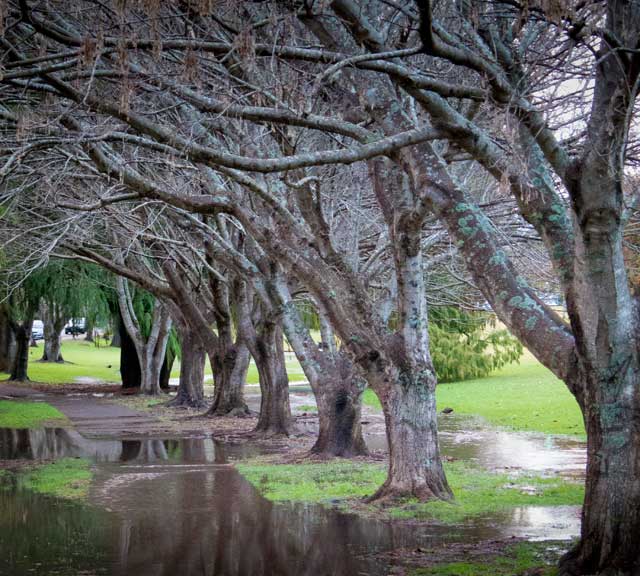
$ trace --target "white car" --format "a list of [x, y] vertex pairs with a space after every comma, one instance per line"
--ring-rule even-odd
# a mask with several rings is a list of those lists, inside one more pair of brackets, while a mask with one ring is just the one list
[[42, 320], [34, 320], [33, 322], [31, 335], [33, 340], [42, 340], [44, 337], [44, 326]]

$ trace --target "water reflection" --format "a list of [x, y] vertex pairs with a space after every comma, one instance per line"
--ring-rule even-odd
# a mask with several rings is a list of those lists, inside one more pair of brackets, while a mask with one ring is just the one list
[[[468, 418], [456, 416], [447, 416], [439, 420], [439, 439], [441, 450], [445, 456], [474, 463], [488, 469], [507, 469], [541, 473], [552, 472], [574, 477], [583, 477], [586, 469], [586, 451], [585, 442], [574, 438], [526, 432], [517, 432], [488, 428]], [[387, 450], [386, 436], [379, 432], [365, 436], [368, 447], [373, 450]]]
[[62, 428], [26, 429], [0, 429], [0, 460], [23, 459], [54, 460], [67, 457], [88, 458], [96, 462], [127, 462], [132, 461], [148, 463], [158, 461], [174, 461], [198, 463], [215, 462], [223, 458], [235, 459], [248, 457], [258, 454], [259, 448], [247, 445], [218, 444], [211, 438], [154, 439], [154, 438], [116, 440], [86, 438], [76, 431]]
[[507, 538], [514, 535], [536, 538], [571, 538], [579, 532], [579, 508], [520, 508], [489, 518], [476, 519], [457, 527], [378, 521], [316, 505], [274, 504], [264, 499], [228, 462], [256, 454], [258, 448], [247, 445], [237, 446], [215, 442], [211, 438], [104, 440], [87, 440], [71, 430], [52, 429], [24, 431], [0, 431], [0, 458], [81, 456], [94, 458], [97, 463], [90, 499], [95, 506], [71, 504], [21, 491], [15, 486], [0, 491], [0, 574], [18, 576], [29, 574], [94, 574], [150, 576], [197, 575], [241, 576], [246, 575], [387, 575], [392, 568], [373, 554], [400, 548], [429, 548], [448, 542]]

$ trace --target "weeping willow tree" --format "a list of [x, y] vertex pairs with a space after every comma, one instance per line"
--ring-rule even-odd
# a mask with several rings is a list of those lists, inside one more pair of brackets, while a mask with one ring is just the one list
[[104, 291], [106, 280], [104, 272], [94, 265], [80, 261], [55, 259], [33, 273], [28, 281], [39, 300], [39, 307], [43, 322], [45, 343], [42, 362], [62, 362], [61, 345], [61, 332], [69, 319], [83, 317], [91, 324], [108, 316], [108, 306]]

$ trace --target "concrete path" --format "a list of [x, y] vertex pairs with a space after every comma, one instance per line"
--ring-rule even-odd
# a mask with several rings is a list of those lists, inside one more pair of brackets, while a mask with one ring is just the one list
[[160, 422], [149, 414], [131, 409], [127, 407], [83, 394], [77, 396], [53, 394], [20, 386], [16, 386], [0, 383], [0, 398], [30, 399], [36, 401], [43, 401], [55, 407], [68, 417], [75, 429], [86, 437], [92, 437], [130, 435], [138, 433], [148, 433], [149, 430]]

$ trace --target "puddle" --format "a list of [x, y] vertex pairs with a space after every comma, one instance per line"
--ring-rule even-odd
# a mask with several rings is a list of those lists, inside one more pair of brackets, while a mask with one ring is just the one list
[[[249, 444], [236, 445], [217, 442], [207, 436], [173, 439], [89, 439], [72, 430], [56, 428], [39, 430], [0, 430], [0, 459], [86, 457], [96, 462], [96, 475], [90, 493], [91, 506], [64, 502], [11, 487], [0, 490], [0, 575], [61, 574], [154, 576], [159, 575], [325, 575], [340, 576], [389, 574], [395, 559], [381, 561], [378, 555], [399, 548], [430, 548], [443, 543], [506, 539], [515, 536], [534, 540], [569, 539], [579, 534], [580, 514], [578, 507], [526, 507], [467, 522], [459, 526], [374, 520], [317, 505], [283, 503], [278, 505], [265, 500], [229, 463], [263, 453], [265, 448]], [[516, 434], [481, 431], [465, 432], [451, 424], [443, 433], [444, 452], [481, 463], [538, 466], [540, 470], [563, 464], [563, 458], [549, 455], [580, 448], [527, 439]], [[526, 459], [517, 452], [532, 447], [524, 441], [534, 443], [534, 454]]]
[[[444, 456], [460, 460], [465, 460], [491, 470], [501, 470], [531, 472], [543, 475], [550, 474], [557, 474], [573, 478], [584, 478], [586, 467], [586, 443], [575, 438], [527, 432], [517, 432], [483, 428], [480, 423], [465, 417], [448, 415], [439, 417], [439, 439], [441, 451]], [[370, 450], [387, 450], [387, 441], [383, 432], [368, 433], [365, 426], [365, 440]]]
[[[578, 510], [568, 508], [559, 515], [557, 510], [517, 509], [506, 514], [454, 527], [373, 520], [315, 505], [293, 504], [274, 504], [266, 500], [232, 467], [225, 464], [185, 464], [191, 461], [188, 454], [181, 458], [175, 456], [150, 465], [112, 462], [99, 464], [90, 500], [97, 506], [72, 505], [26, 492], [0, 490], [0, 550], [12, 550], [10, 554], [0, 554], [0, 574], [95, 574], [151, 576], [160, 575], [314, 575], [349, 576], [363, 574], [375, 576], [389, 573], [392, 566], [373, 556], [399, 548], [427, 548], [450, 542], [502, 539], [515, 535], [541, 539], [571, 537], [577, 533], [579, 519]], [[213, 455], [213, 462], [224, 460], [221, 455]]]
[[122, 439], [113, 439], [87, 438], [76, 431], [62, 428], [24, 429], [8, 429], [0, 428], [0, 460], [25, 459], [51, 460], [70, 457], [75, 458], [88, 458], [97, 463], [108, 462], [133, 462], [150, 463], [154, 462], [177, 463], [207, 463], [224, 462], [253, 457], [265, 452], [264, 447], [248, 444], [223, 444], [208, 437], [168, 439], [140, 438]]

